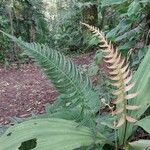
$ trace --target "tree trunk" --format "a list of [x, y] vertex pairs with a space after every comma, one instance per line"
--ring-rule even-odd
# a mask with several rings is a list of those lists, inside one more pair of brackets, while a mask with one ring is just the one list
[[[97, 5], [92, 5], [89, 7], [85, 7], [82, 11], [82, 22], [86, 23], [93, 26], [97, 26], [98, 20], [98, 12]], [[88, 43], [87, 41], [89, 36], [89, 32], [86, 30], [88, 29], [83, 27], [82, 30], [83, 28], [82, 32], [83, 38], [83, 43], [87, 43], [82, 47], [84, 47], [84, 51], [91, 51], [92, 49], [92, 47], [89, 47]]]
[[[12, 53], [10, 57], [11, 60], [13, 61], [17, 61], [17, 57], [16, 50], [17, 47], [15, 42], [13, 40], [12, 43]], [[9, 15], [10, 27], [11, 31], [11, 35], [14, 36], [14, 32], [13, 23], [13, 17], [11, 8], [10, 8], [8, 13]]]

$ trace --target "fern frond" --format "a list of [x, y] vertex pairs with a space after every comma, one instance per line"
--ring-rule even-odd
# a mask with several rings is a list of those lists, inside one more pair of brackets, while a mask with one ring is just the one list
[[110, 41], [109, 44], [103, 33], [97, 28], [84, 23], [81, 24], [85, 26], [92, 32], [92, 33], [100, 39], [100, 47], [103, 48], [104, 56], [104, 60], [109, 71], [109, 76], [112, 81], [113, 81], [112, 84], [116, 89], [112, 94], [116, 96], [116, 100], [112, 101], [114, 102], [112, 103], [116, 105], [116, 110], [111, 114], [116, 115], [118, 115], [120, 119], [118, 120], [118, 124], [116, 124], [117, 129], [127, 122], [134, 122], [137, 120], [128, 115], [128, 110], [135, 110], [139, 108], [139, 106], [129, 106], [128, 104], [128, 100], [135, 98], [137, 95], [137, 93], [128, 94], [128, 90], [129, 91], [134, 87], [134, 83], [131, 83], [132, 77], [132, 73], [129, 67], [129, 66], [130, 65], [125, 63], [125, 58], [123, 58], [116, 48], [115, 49], [111, 43]]
[[59, 92], [61, 94], [60, 97], [63, 101], [66, 107], [72, 108], [80, 105], [79, 109], [83, 112], [83, 108], [88, 110], [94, 113], [98, 111], [100, 106], [99, 98], [95, 91], [93, 91], [92, 85], [90, 80], [87, 76], [80, 73], [77, 67], [74, 63], [59, 52], [55, 50], [50, 49], [48, 46], [34, 43], [27, 43], [10, 35], [3, 32], [3, 33], [16, 42], [19, 46], [25, 50], [25, 53], [35, 59], [47, 75], [47, 76], [51, 81]]
[[[67, 59], [60, 52], [51, 49], [47, 46], [34, 43], [31, 44], [25, 43], [21, 41], [21, 45], [26, 49], [27, 54], [36, 59], [37, 61], [44, 70], [47, 75], [47, 76], [52, 82], [56, 88], [61, 94], [61, 98], [68, 103], [67, 106], [74, 106], [78, 104], [80, 101], [83, 105], [87, 104], [83, 102], [86, 102], [91, 101], [91, 99], [90, 99], [93, 94], [94, 98], [95, 93], [93, 92], [91, 82], [87, 76], [83, 76], [78, 70], [76, 66], [71, 60]], [[96, 97], [97, 99], [98, 101], [98, 97]]]

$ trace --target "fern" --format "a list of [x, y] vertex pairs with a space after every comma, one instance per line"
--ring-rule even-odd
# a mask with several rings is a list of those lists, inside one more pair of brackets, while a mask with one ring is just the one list
[[116, 125], [117, 129], [128, 122], [132, 123], [136, 122], [136, 119], [128, 115], [128, 110], [135, 110], [139, 108], [139, 106], [128, 105], [128, 101], [137, 96], [137, 93], [129, 94], [127, 93], [134, 87], [134, 83], [130, 83], [130, 82], [132, 79], [132, 74], [128, 64], [125, 64], [125, 59], [120, 56], [122, 55], [118, 53], [118, 50], [115, 50], [112, 44], [107, 42], [107, 41], [102, 32], [100, 32], [98, 28], [94, 27], [84, 23], [81, 23], [85, 26], [91, 31], [93, 32], [95, 36], [96, 36], [100, 39], [101, 45], [100, 43], [100, 47], [104, 49], [103, 51], [104, 53], [104, 60], [106, 64], [109, 71], [110, 76], [109, 76], [112, 81], [112, 85], [117, 89], [112, 93], [116, 96], [116, 100], [112, 102], [112, 103], [116, 105], [116, 110], [111, 113], [114, 115], [120, 116], [117, 124]]
[[[64, 101], [65, 105], [65, 106], [70, 108], [73, 107], [78, 106], [78, 104], [81, 104], [79, 108], [83, 113], [83, 109], [89, 110], [93, 112], [94, 113], [98, 111], [100, 106], [98, 95], [93, 91], [91, 82], [89, 78], [85, 75], [82, 75], [78, 70], [76, 65], [70, 60], [65, 58], [66, 57], [59, 52], [55, 50], [53, 50], [47, 46], [34, 43], [27, 43], [21, 40], [4, 33], [6, 35], [10, 38], [14, 40], [17, 44], [25, 50], [25, 53], [35, 59], [47, 75], [47, 76], [51, 81], [54, 85], [61, 95], [60, 96], [63, 101]], [[93, 102], [91, 102], [91, 99], [93, 99]]]

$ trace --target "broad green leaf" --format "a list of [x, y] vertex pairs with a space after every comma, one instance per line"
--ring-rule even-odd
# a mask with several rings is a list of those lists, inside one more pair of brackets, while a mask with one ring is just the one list
[[134, 41], [130, 41], [118, 47], [118, 49], [122, 51], [123, 54], [126, 54], [134, 45]]
[[116, 4], [121, 4], [127, 1], [128, 0], [102, 0], [101, 5], [102, 7], [106, 6], [110, 6]]
[[119, 24], [114, 28], [107, 33], [106, 37], [112, 41], [113, 40], [114, 41], [121, 33], [121, 35], [131, 27], [131, 24], [123, 20], [121, 20]]
[[150, 148], [150, 140], [140, 140], [138, 141], [137, 141], [129, 143], [129, 150], [149, 150]]
[[150, 133], [150, 116], [146, 117], [138, 121], [135, 125], [142, 127], [146, 132]]
[[139, 11], [140, 7], [140, 2], [139, 2], [135, 0], [129, 5], [129, 6], [127, 14], [129, 15], [127, 16], [130, 16], [137, 13]]
[[[136, 105], [141, 107], [137, 110], [131, 111], [128, 112], [130, 117], [131, 115], [134, 118], [140, 118], [143, 113], [147, 110], [150, 105], [150, 62], [149, 64], [150, 56], [150, 48], [148, 49], [143, 61], [140, 65], [138, 69], [135, 73], [133, 79], [136, 84], [134, 88], [131, 91], [131, 93], [136, 92], [138, 93], [138, 96], [135, 98], [127, 102], [131, 105]], [[125, 140], [127, 140], [131, 135], [133, 131], [133, 128], [134, 124], [132, 123], [128, 123], [127, 126], [127, 130]], [[123, 143], [124, 129], [125, 128], [124, 126], [119, 129], [119, 144], [121, 145]]]
[[127, 32], [122, 35], [118, 36], [115, 41], [118, 42], [120, 42], [125, 39], [133, 38], [134, 37], [141, 31], [141, 27], [139, 26]]
[[21, 148], [25, 142], [28, 147], [27, 143], [35, 141], [35, 146], [33, 150], [72, 150], [76, 148], [78, 148], [82, 146], [88, 146], [95, 143], [103, 143], [105, 142], [105, 138], [103, 135], [99, 134], [94, 137], [92, 132], [91, 132], [89, 128], [81, 126], [80, 126], [76, 123], [72, 121], [68, 121], [63, 119], [49, 118], [51, 119], [46, 118], [48, 119], [35, 119], [23, 122], [23, 123], [15, 125], [8, 129], [5, 133], [0, 139], [0, 150], [21, 150]]

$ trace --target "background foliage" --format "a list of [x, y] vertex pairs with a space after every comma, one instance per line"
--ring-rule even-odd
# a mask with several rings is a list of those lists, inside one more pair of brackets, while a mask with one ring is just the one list
[[[113, 42], [119, 49], [123, 53], [127, 55], [131, 53], [130, 59], [134, 67], [139, 63], [145, 54], [144, 47], [150, 43], [149, 28], [150, 30], [150, 17], [149, 0], [104, 0], [100, 1], [92, 0], [69, 0], [63, 1], [53, 0], [49, 1], [43, 0], [44, 1], [18, 0], [8, 0], [10, 1], [0, 0], [0, 29], [17, 37], [21, 36], [25, 41], [30, 42], [48, 43], [49, 46], [62, 51], [66, 53], [87, 52], [95, 49], [98, 42], [94, 37], [89, 36], [89, 33], [85, 29], [81, 28], [80, 22], [84, 22], [98, 27], [106, 33], [107, 33], [107, 38]], [[10, 42], [7, 38], [1, 36], [0, 40], [1, 46], [0, 58], [1, 62], [8, 62], [22, 60], [23, 55], [20, 55], [20, 51], [15, 44]]]

